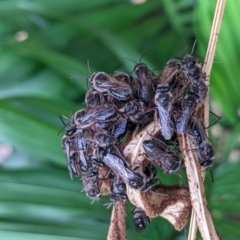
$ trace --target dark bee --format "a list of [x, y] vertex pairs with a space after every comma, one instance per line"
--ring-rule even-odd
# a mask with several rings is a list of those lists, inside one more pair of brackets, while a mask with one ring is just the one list
[[213, 162], [214, 156], [214, 152], [213, 148], [206, 135], [205, 130], [201, 121], [196, 121], [198, 122], [194, 123], [190, 131], [191, 134], [195, 136], [196, 141], [198, 148], [198, 156], [199, 154], [200, 165], [207, 167], [211, 167]]
[[99, 92], [102, 93], [107, 93], [113, 97], [119, 100], [125, 101], [129, 100], [132, 96], [132, 92], [131, 88], [127, 83], [121, 82], [120, 82], [114, 78], [103, 72], [98, 72], [92, 76], [90, 81], [95, 89]]
[[154, 79], [156, 87], [158, 88], [160, 86], [171, 86], [175, 83], [173, 82], [177, 79], [174, 78], [181, 70], [182, 65], [181, 64], [179, 60], [173, 59], [169, 61], [168, 61], [164, 68], [164, 69], [161, 74]]
[[[68, 168], [70, 173], [71, 179], [72, 177], [72, 173], [77, 176], [79, 176], [81, 171], [82, 173], [87, 172], [91, 166], [91, 165], [86, 152], [88, 147], [88, 144], [86, 140], [83, 136], [83, 132], [80, 130], [78, 130], [77, 134], [70, 138], [66, 136], [63, 137], [62, 142], [63, 150], [65, 153], [67, 158]], [[73, 168], [74, 165], [74, 170]]]
[[81, 175], [81, 172], [79, 164], [79, 158], [77, 154], [74, 150], [76, 149], [76, 142], [74, 138], [70, 139], [68, 136], [64, 135], [62, 139], [62, 148], [65, 154], [66, 154], [67, 164], [69, 172], [70, 178], [73, 179], [72, 175], [79, 176]]
[[117, 80], [121, 82], [127, 83], [130, 87], [131, 86], [134, 84], [132, 76], [130, 76], [130, 75], [123, 72], [118, 72], [116, 73], [115, 73], [113, 77]]
[[187, 77], [191, 79], [198, 79], [198, 78], [202, 72], [202, 66], [199, 60], [194, 57], [195, 56], [190, 55], [186, 55], [183, 59], [182, 61], [182, 65], [186, 72]]
[[147, 167], [146, 167], [144, 171], [144, 175], [146, 176], [146, 182], [144, 186], [141, 190], [141, 191], [145, 192], [149, 191], [158, 180], [158, 175], [157, 170], [150, 162]]
[[202, 66], [200, 62], [194, 57], [190, 55], [188, 55], [183, 58], [182, 63], [186, 77], [189, 79], [192, 85], [192, 91], [196, 93], [199, 97], [199, 99], [202, 103], [203, 102], [207, 94], [208, 89], [205, 83], [205, 78], [206, 78], [205, 74], [202, 73]]
[[110, 189], [110, 197], [111, 203], [105, 204], [109, 207], [116, 203], [118, 201], [123, 201], [123, 202], [127, 200], [128, 198], [126, 192], [126, 184], [121, 180], [117, 177], [116, 176], [112, 182]]
[[112, 126], [111, 132], [107, 131], [103, 132], [96, 132], [94, 136], [94, 140], [97, 145], [101, 147], [109, 147], [109, 146], [117, 144], [125, 134], [127, 129], [127, 120], [124, 118], [119, 118], [117, 122]]
[[81, 129], [88, 128], [94, 124], [94, 116], [95, 112], [90, 110], [82, 109], [78, 111], [74, 114], [74, 121], [77, 127]]
[[123, 112], [127, 115], [127, 116], [130, 121], [134, 123], [139, 124], [143, 127], [144, 127], [150, 123], [152, 119], [152, 115], [150, 112], [146, 113], [147, 112], [147, 108], [142, 104], [142, 102], [135, 101], [131, 101], [125, 104]]
[[207, 95], [208, 89], [208, 88], [205, 83], [206, 76], [204, 75], [206, 74], [201, 74], [198, 79], [199, 80], [193, 81], [192, 82], [192, 90], [194, 93], [198, 95], [200, 102], [203, 102], [205, 99]]
[[166, 140], [170, 140], [171, 139], [173, 134], [175, 131], [175, 126], [172, 112], [173, 106], [173, 96], [171, 92], [170, 91], [170, 87], [166, 87], [159, 87], [156, 91], [155, 98], [154, 96], [154, 101], [157, 107], [159, 115], [159, 119], [160, 121], [162, 134]]
[[82, 109], [78, 111], [74, 114], [74, 120], [77, 127], [81, 129], [85, 129], [91, 127], [95, 125], [97, 129], [104, 129], [109, 127], [109, 125], [111, 126], [113, 121], [116, 121], [119, 117], [119, 115], [114, 106], [115, 105], [109, 104], [105, 104], [98, 107], [85, 110], [86, 109]]
[[98, 92], [94, 89], [91, 89], [86, 93], [85, 98], [85, 103], [87, 107], [88, 108], [92, 108], [97, 107], [105, 103], [105, 99], [103, 95]]
[[93, 165], [97, 167], [98, 168], [104, 168], [102, 167], [106, 166], [104, 162], [103, 163], [103, 158], [105, 154], [106, 151], [105, 148], [99, 146], [95, 146], [97, 147], [93, 148], [92, 157], [91, 161]]
[[84, 187], [84, 191], [86, 192], [87, 197], [88, 197], [94, 201], [98, 201], [101, 195], [101, 181], [99, 180], [98, 173], [93, 171], [94, 172], [90, 172], [84, 176], [83, 176], [82, 180], [83, 180]]
[[182, 133], [186, 132], [189, 127], [189, 126], [192, 116], [196, 109], [198, 105], [199, 101], [198, 96], [197, 98], [196, 94], [190, 92], [189, 94], [185, 96], [182, 102], [181, 107], [181, 114], [176, 123], [177, 133]]
[[150, 222], [150, 219], [142, 209], [140, 208], [135, 207], [132, 212], [133, 212], [133, 216], [135, 227], [137, 231], [138, 232], [142, 232]]
[[137, 80], [140, 85], [139, 88], [139, 96], [140, 100], [144, 102], [145, 104], [149, 105], [149, 104], [152, 100], [154, 95], [153, 84], [153, 80], [154, 76], [153, 72], [149, 69], [147, 65], [143, 63], [139, 63], [134, 67], [134, 71], [137, 77]]
[[129, 168], [128, 167], [125, 162], [122, 158], [116, 155], [111, 153], [107, 153], [103, 158], [103, 162], [111, 169], [112, 169], [116, 176], [121, 177], [122, 180], [132, 188], [136, 189], [140, 189], [144, 187], [145, 183], [145, 176], [142, 175], [133, 171]]
[[112, 104], [105, 104], [98, 108], [93, 109], [95, 110], [94, 119], [98, 122], [102, 122], [115, 121], [119, 118], [119, 114], [116, 109], [114, 105]]
[[64, 124], [64, 128], [66, 129], [65, 135], [67, 136], [71, 136], [76, 132], [77, 128], [77, 127], [74, 120], [74, 116], [73, 115], [71, 116], [70, 117], [69, 121], [66, 125], [63, 121], [61, 117], [61, 119]]
[[68, 168], [71, 179], [72, 179], [72, 175], [77, 176], [77, 177], [81, 176], [81, 169], [79, 163], [79, 158], [78, 154], [74, 151], [70, 151], [67, 157], [68, 164]]
[[161, 167], [166, 174], [172, 174], [177, 172], [183, 167], [183, 163], [182, 159], [170, 152], [166, 152], [163, 148], [162, 150], [162, 144], [158, 142], [161, 140], [155, 141], [157, 140], [147, 140], [143, 142], [143, 147], [150, 161], [155, 165]]

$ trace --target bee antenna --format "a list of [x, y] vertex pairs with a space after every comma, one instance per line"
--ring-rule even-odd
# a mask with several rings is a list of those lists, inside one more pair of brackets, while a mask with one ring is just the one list
[[85, 75], [75, 75], [77, 76], [72, 76], [71, 79], [82, 77], [87, 78], [87, 76]]
[[180, 52], [176, 58], [177, 59], [181, 60], [180, 56], [187, 50], [188, 46], [185, 46], [187, 47], [183, 47], [185, 48]]
[[141, 61], [144, 55], [147, 51], [147, 49], [145, 49], [141, 55], [139, 61], [140, 64], [141, 62]]
[[214, 183], [214, 179], [213, 174], [211, 168], [209, 168], [210, 173], [211, 175], [212, 183]]
[[123, 57], [122, 59], [124, 59], [134, 62], [137, 66], [138, 63], [135, 61], [131, 59]]
[[220, 120], [221, 120], [222, 117], [217, 115], [211, 111], [210, 112], [211, 114], [217, 118], [217, 119], [212, 122], [208, 127], [205, 127], [205, 129], [209, 129], [210, 128], [214, 125]]
[[88, 69], [91, 75], [92, 74], [93, 74], [90, 67], [89, 59], [88, 58], [87, 63]]
[[62, 116], [59, 116], [60, 119], [64, 126], [61, 128], [57, 135], [58, 135], [65, 129], [67, 125], [63, 120]]
[[197, 43], [197, 39], [195, 39], [192, 49], [191, 54], [192, 55], [195, 49]]
[[59, 116], [60, 119], [64, 126], [66, 126], [66, 124], [63, 120], [62, 116]]

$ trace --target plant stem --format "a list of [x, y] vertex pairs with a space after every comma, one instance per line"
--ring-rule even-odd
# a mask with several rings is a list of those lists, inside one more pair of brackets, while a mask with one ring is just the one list
[[[208, 47], [207, 51], [203, 68], [203, 72], [207, 75], [206, 81], [206, 85], [209, 86], [210, 84], [210, 76], [213, 62], [219, 35], [223, 17], [226, 3], [226, 0], [218, 0], [216, 5], [214, 18], [211, 31]], [[189, 233], [188, 240], [195, 240], [196, 238], [197, 228], [197, 224], [195, 212], [194, 210], [192, 213], [190, 225], [189, 229]], [[203, 117], [205, 126], [209, 126], [209, 90], [206, 98], [204, 102], [204, 115]], [[201, 176], [204, 181], [205, 176], [205, 172], [204, 169], [201, 169]], [[216, 236], [213, 238], [213, 236], [209, 236], [209, 239], [218, 239], [220, 237]], [[211, 216], [209, 212], [210, 219], [212, 217]], [[210, 220], [213, 225], [212, 219], [211, 219]], [[201, 232], [202, 238], [203, 236]], [[208, 229], [207, 232], [209, 232]]]

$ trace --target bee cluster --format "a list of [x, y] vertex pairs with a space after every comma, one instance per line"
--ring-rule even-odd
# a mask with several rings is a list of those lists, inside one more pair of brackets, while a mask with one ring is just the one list
[[[68, 170], [71, 176], [81, 177], [86, 195], [93, 201], [99, 200], [102, 195], [109, 195], [111, 202], [108, 206], [114, 205], [118, 202], [124, 202], [128, 200], [127, 188], [146, 193], [152, 190], [158, 179], [156, 167], [160, 167], [166, 175], [176, 173], [185, 166], [179, 149], [178, 134], [189, 133], [195, 138], [199, 157], [200, 165], [207, 167], [211, 166], [214, 155], [213, 148], [208, 140], [198, 112], [207, 94], [208, 88], [205, 83], [205, 77], [201, 64], [194, 56], [188, 55], [181, 61], [175, 59], [168, 61], [160, 75], [156, 76], [150, 68], [144, 63], [137, 64], [134, 68], [135, 78], [125, 73], [118, 73], [112, 76], [104, 72], [94, 73], [89, 79], [92, 87], [85, 96], [86, 109], [82, 109], [73, 114], [66, 125], [66, 131], [62, 141], [62, 147], [67, 159]], [[157, 122], [161, 131], [147, 140], [143, 141], [142, 146], [145, 152], [145, 160], [133, 165], [123, 153], [123, 148], [140, 132], [153, 122]], [[143, 231], [150, 220], [143, 209], [135, 206], [132, 214], [137, 231]]]

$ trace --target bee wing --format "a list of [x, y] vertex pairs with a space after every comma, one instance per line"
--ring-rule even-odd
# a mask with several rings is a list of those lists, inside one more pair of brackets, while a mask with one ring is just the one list
[[71, 160], [70, 157], [70, 150], [69, 145], [66, 145], [65, 147], [66, 151], [66, 155], [67, 165], [69, 173], [71, 180], [73, 180], [72, 170], [70, 164], [71, 164], [70, 161]]
[[94, 118], [98, 121], [108, 121], [108, 120], [113, 118], [117, 114], [116, 110], [114, 106], [110, 104], [108, 104], [104, 106], [101, 106], [101, 109], [100, 109], [94, 113]]
[[182, 159], [179, 158], [171, 154], [167, 153], [166, 153], [164, 158], [162, 158], [162, 168], [166, 174], [170, 174], [175, 173], [181, 168], [183, 164], [182, 163]]
[[161, 130], [163, 135], [166, 140], [170, 140], [174, 131], [174, 124], [172, 118], [172, 101], [169, 101], [167, 105], [168, 106], [163, 106], [158, 100], [156, 103], [158, 109], [160, 122], [161, 124]]
[[130, 86], [126, 85], [128, 84], [121, 85], [117, 84], [119, 85], [113, 85], [109, 87], [109, 93], [114, 97], [120, 100], [125, 100], [125, 101], [131, 98], [132, 94], [132, 90], [131, 90]]
[[[182, 106], [182, 112], [180, 117], [178, 118], [176, 126], [177, 126], [177, 131], [178, 133], [182, 133], [186, 132], [186, 131], [189, 127], [189, 123], [191, 119], [194, 112], [195, 111], [198, 104], [198, 100], [197, 98], [190, 95], [183, 99]], [[188, 104], [188, 102], [191, 97], [193, 102], [193, 103]]]
[[114, 138], [118, 139], [121, 138], [126, 131], [127, 124], [127, 120], [124, 118], [120, 118], [114, 126], [112, 134]]
[[166, 66], [162, 74], [159, 76], [158, 81], [159, 84], [163, 84], [166, 85], [164, 84], [168, 85], [171, 81], [174, 76], [180, 72], [180, 70], [178, 66], [174, 67], [170, 67]]
[[116, 175], [120, 176], [122, 178], [123, 182], [128, 183], [129, 175], [127, 169], [126, 171], [127, 167], [121, 158], [115, 155], [108, 153], [105, 157], [104, 155], [103, 161], [106, 165], [114, 171]]
[[151, 140], [148, 141], [152, 143], [154, 143], [148, 146], [144, 144], [144, 149], [148, 157], [152, 160], [153, 164], [154, 164], [161, 167], [162, 166], [161, 159], [165, 152], [156, 146], [153, 141]]

